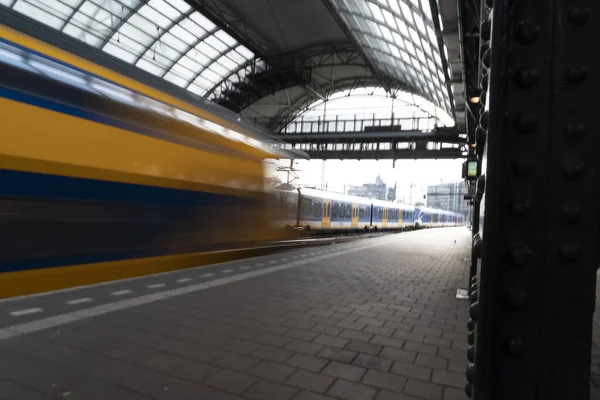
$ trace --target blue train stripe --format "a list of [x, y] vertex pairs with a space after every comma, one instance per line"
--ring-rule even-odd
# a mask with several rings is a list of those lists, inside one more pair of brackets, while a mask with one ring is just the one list
[[91, 179], [12, 170], [0, 169], [0, 196], [11, 197], [22, 197], [53, 198], [125, 203], [178, 205], [182, 206], [203, 205], [219, 205], [230, 206], [242, 203], [249, 204], [258, 200], [256, 198], [206, 192], [161, 187]]

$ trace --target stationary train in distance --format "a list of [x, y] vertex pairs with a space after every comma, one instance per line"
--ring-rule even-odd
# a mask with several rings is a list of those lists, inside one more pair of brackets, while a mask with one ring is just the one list
[[293, 190], [273, 190], [270, 194], [270, 207], [273, 211], [273, 224], [279, 229], [292, 229], [308, 231], [329, 231], [352, 230], [360, 231], [379, 230], [405, 230], [438, 227], [460, 226], [464, 224], [466, 218], [463, 214], [442, 210], [387, 201], [329, 192], [306, 188], [298, 188]]

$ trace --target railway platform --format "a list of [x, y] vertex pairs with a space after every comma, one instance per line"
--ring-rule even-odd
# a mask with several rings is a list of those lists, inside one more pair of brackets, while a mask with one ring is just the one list
[[471, 234], [463, 227], [434, 229], [381, 236], [314, 248], [306, 248], [226, 263], [33, 296], [0, 301], [0, 399], [126, 399], [289, 400], [353, 399], [444, 400], [464, 399], [467, 338], [468, 300], [456, 299], [456, 292], [467, 285]]

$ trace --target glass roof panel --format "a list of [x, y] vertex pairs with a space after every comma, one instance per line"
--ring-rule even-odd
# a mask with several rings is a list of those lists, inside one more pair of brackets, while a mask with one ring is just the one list
[[98, 49], [199, 95], [212, 91], [214, 86], [225, 80], [233, 73], [245, 67], [249, 60], [255, 59], [255, 54], [190, 6], [185, 0], [0, 0], [0, 7], [10, 7], [15, 11]]
[[429, 4], [419, 0], [333, 0], [341, 10], [341, 15], [361, 43], [372, 43], [364, 48], [368, 57], [381, 62], [375, 64], [388, 71], [398, 79], [408, 84], [449, 112], [448, 94], [444, 82], [438, 47]]

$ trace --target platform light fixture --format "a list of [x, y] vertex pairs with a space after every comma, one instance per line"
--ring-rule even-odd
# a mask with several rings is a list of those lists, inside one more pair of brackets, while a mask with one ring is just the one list
[[474, 104], [478, 104], [480, 101], [480, 97], [478, 96], [475, 96], [471, 97], [469, 101]]

